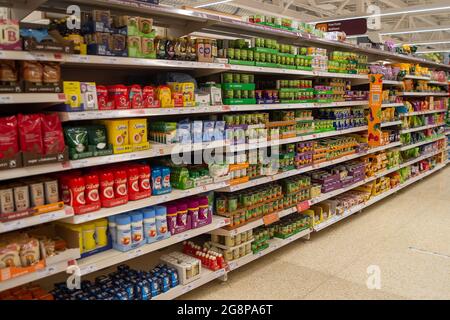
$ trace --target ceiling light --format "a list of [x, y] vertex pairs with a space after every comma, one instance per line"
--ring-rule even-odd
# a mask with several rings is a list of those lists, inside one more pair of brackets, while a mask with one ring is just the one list
[[380, 33], [380, 35], [398, 35], [402, 34], [419, 33], [431, 32], [440, 31], [449, 31], [450, 29], [450, 27], [444, 27], [446, 28], [441, 28], [416, 30], [401, 31], [387, 32]]
[[211, 3], [201, 4], [193, 7], [196, 8], [201, 8], [215, 5], [220, 4], [228, 3], [229, 2], [233, 1], [234, 0], [223, 0], [219, 1], [216, 1]]
[[341, 21], [353, 19], [365, 18], [376, 17], [401, 15], [405, 14], [418, 13], [428, 12], [435, 11], [446, 10], [450, 9], [450, 6], [446, 6], [442, 7], [426, 8], [418, 9], [414, 9], [401, 11], [386, 13], [382, 13], [378, 14], [368, 15], [353, 17], [342, 18], [326, 20], [311, 22], [312, 24], [329, 22], [334, 21]]

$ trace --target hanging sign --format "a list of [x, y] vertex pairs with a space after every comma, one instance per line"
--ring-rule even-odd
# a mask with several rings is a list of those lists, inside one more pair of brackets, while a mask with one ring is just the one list
[[367, 19], [363, 18], [357, 18], [359, 19], [354, 19], [339, 21], [334, 21], [315, 24], [315, 28], [325, 32], [345, 32], [347, 36], [356, 35], [361, 35], [367, 33]]
[[382, 79], [383, 75], [379, 74], [370, 74], [369, 77], [370, 88], [369, 95], [369, 104], [368, 127], [368, 143], [370, 147], [380, 146], [382, 133], [381, 128], [382, 101]]

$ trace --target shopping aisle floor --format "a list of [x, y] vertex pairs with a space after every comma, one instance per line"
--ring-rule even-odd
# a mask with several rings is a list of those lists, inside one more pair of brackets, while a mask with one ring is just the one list
[[[415, 184], [408, 187], [396, 194], [366, 209], [361, 213], [348, 218], [318, 233], [313, 233], [309, 241], [297, 241], [230, 273], [227, 282], [214, 281], [181, 297], [183, 299], [374, 299], [450, 299], [450, 166]], [[367, 268], [372, 265], [379, 266], [381, 274], [381, 290], [369, 290], [366, 284], [368, 277]]]

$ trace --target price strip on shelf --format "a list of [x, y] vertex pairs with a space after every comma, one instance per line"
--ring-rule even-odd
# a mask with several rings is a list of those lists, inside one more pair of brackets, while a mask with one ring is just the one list
[[301, 213], [302, 212], [309, 209], [310, 208], [310, 204], [309, 200], [308, 200], [301, 202], [297, 204], [297, 212]]
[[133, 250], [128, 253], [129, 258], [131, 259], [141, 256], [143, 253], [142, 248], [138, 248], [134, 250]]
[[97, 266], [94, 264], [90, 265], [89, 265], [85, 267], [80, 268], [81, 275], [85, 275], [96, 271], [98, 270]]
[[0, 95], [0, 103], [8, 103], [12, 101], [12, 96], [10, 95]]
[[278, 212], [277, 212], [270, 214], [266, 215], [263, 217], [263, 221], [266, 226], [269, 225], [270, 225], [280, 220]]

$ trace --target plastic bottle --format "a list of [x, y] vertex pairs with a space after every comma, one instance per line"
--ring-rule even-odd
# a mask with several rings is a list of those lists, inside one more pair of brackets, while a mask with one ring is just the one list
[[127, 246], [131, 245], [131, 217], [127, 215], [121, 215], [116, 218], [117, 240], [118, 245]]
[[116, 216], [111, 216], [109, 217], [108, 218], [108, 223], [109, 233], [111, 237], [113, 243], [116, 243], [117, 241], [117, 237], [116, 239], [117, 234], [116, 225]]
[[144, 230], [144, 235], [147, 240], [147, 242], [151, 242], [155, 239], [157, 235], [156, 224], [156, 217], [155, 208], [153, 207], [148, 207], [150, 208], [145, 208], [141, 210], [143, 212]]
[[143, 216], [142, 212], [136, 211], [131, 214], [131, 227], [132, 243], [139, 243], [144, 240], [143, 227]]
[[106, 219], [102, 219], [95, 221], [95, 234], [96, 246], [99, 247], [103, 247], [107, 245], [108, 245], [107, 228], [108, 230], [108, 220]]

